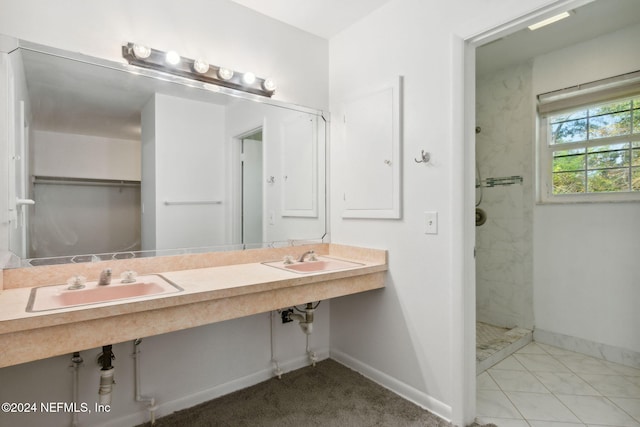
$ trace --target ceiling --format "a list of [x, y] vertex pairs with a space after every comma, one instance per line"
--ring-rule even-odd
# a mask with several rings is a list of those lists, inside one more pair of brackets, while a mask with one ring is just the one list
[[315, 0], [232, 0], [232, 1], [270, 17], [323, 38], [329, 39], [391, 0], [325, 0], [321, 1]]
[[640, 0], [598, 0], [574, 10], [570, 17], [532, 32], [527, 28], [504, 37], [477, 49], [477, 57], [476, 68], [477, 74], [483, 74], [525, 61], [525, 60], [618, 30], [622, 28], [640, 23]]
[[[576, 43], [594, 38], [640, 22], [640, 0], [597, 0], [575, 10], [571, 17], [562, 21], [535, 31], [525, 29], [502, 38], [478, 49], [477, 72], [480, 74], [496, 70]], [[327, 39], [332, 37], [391, 0], [230, 0], [255, 11], [295, 27]]]

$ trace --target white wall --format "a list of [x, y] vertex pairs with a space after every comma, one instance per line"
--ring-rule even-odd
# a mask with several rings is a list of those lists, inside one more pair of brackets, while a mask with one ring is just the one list
[[122, 60], [121, 47], [125, 42], [139, 42], [164, 51], [175, 50], [188, 58], [205, 58], [212, 64], [224, 66], [240, 71], [252, 71], [260, 77], [272, 77], [279, 83], [275, 98], [325, 110], [328, 104], [328, 87], [327, 41], [266, 17], [235, 3], [224, 0], [192, 0], [181, 2], [143, 0], [134, 2], [119, 0], [101, 3], [78, 0], [64, 0], [54, 3], [44, 0], [2, 0], [1, 5], [0, 27], [1, 33], [30, 41], [112, 60]]
[[[36, 203], [30, 213], [31, 231], [28, 254], [29, 258], [140, 250], [140, 186], [111, 186], [98, 184], [94, 186], [61, 184], [37, 184], [32, 186], [32, 197]], [[33, 131], [31, 140], [33, 160], [30, 176], [47, 177], [140, 181], [141, 143], [136, 140], [127, 140], [45, 131]]]
[[33, 148], [33, 168], [31, 174], [38, 176], [119, 180], [141, 181], [141, 142], [134, 140], [126, 140], [84, 135], [68, 134], [44, 131], [34, 131], [32, 140]]
[[28, 183], [28, 171], [30, 160], [30, 136], [31, 116], [27, 85], [22, 58], [16, 55], [9, 55], [9, 84], [7, 100], [12, 106], [8, 112], [8, 119], [11, 125], [7, 127], [9, 140], [9, 174], [8, 178], [9, 198], [8, 203], [10, 212], [9, 219], [11, 223], [9, 229], [10, 248], [21, 257], [28, 255], [28, 244], [27, 235], [29, 231], [29, 215], [31, 210], [28, 205], [18, 206], [15, 200], [19, 198], [31, 198], [30, 189]]
[[[463, 231], [473, 220], [473, 210], [465, 211], [465, 188], [472, 188], [473, 171], [463, 169], [465, 154], [462, 128], [464, 124], [463, 85], [464, 50], [460, 38], [477, 34], [551, 2], [469, 1], [426, 2], [417, 0], [394, 0], [332, 39], [330, 47], [330, 92], [332, 120], [330, 159], [331, 167], [331, 241], [388, 249], [390, 270], [384, 291], [332, 301], [331, 354], [458, 424], [468, 423], [472, 398], [465, 393], [475, 389], [463, 368], [472, 364], [473, 347], [464, 338], [463, 324], [470, 325], [475, 317], [466, 299], [475, 300], [475, 293], [463, 281], [464, 258], [470, 256], [474, 244], [464, 243]], [[402, 175], [402, 220], [346, 220], [341, 218], [343, 183], [350, 172], [347, 165], [341, 165], [343, 128], [339, 121], [343, 102], [350, 94], [393, 81], [399, 74], [404, 76]], [[425, 235], [423, 211], [439, 212], [438, 235]], [[421, 165], [413, 162], [423, 149], [431, 153], [432, 165]]]
[[[225, 160], [225, 116], [224, 107], [212, 104], [164, 95], [155, 94], [154, 146], [155, 154], [153, 167], [155, 174], [151, 180], [143, 182], [143, 192], [151, 191], [155, 192], [155, 232], [155, 247], [146, 247], [142, 249], [168, 249], [212, 246], [225, 244], [225, 215], [224, 206], [230, 201], [225, 191], [227, 175]], [[164, 202], [182, 202], [187, 201], [220, 201], [220, 204], [198, 204], [168, 205]], [[148, 214], [145, 206], [143, 217], [143, 227], [147, 228], [145, 218]]]
[[522, 183], [478, 189], [475, 195], [480, 209], [484, 210], [487, 216], [486, 224], [476, 227], [476, 296], [476, 320], [494, 325], [511, 328], [516, 327], [532, 329], [534, 325], [533, 312], [533, 242], [533, 193], [534, 189], [533, 156], [535, 114], [532, 110], [532, 62], [526, 62], [477, 77], [476, 124], [482, 131], [476, 135], [476, 163], [481, 179], [517, 176], [523, 178]]
[[[640, 270], [637, 263], [640, 250], [640, 203], [596, 203], [572, 205], [536, 205], [534, 213], [534, 305], [536, 328], [546, 331], [574, 337], [594, 343], [640, 352], [640, 311], [637, 306], [640, 299]], [[633, 71], [640, 69], [640, 57], [628, 53], [637, 51], [637, 41], [640, 37], [640, 26], [634, 26], [617, 32], [536, 58], [533, 69], [533, 87], [534, 95]]]
[[[8, 178], [9, 174], [8, 168], [9, 164], [9, 120], [8, 115], [9, 107], [8, 102], [0, 102], [0, 174], [4, 177]], [[0, 187], [0, 256], [6, 257], [9, 246], [9, 190], [7, 185]], [[9, 56], [6, 52], [0, 52], [0, 99], [8, 99], [10, 65]]]
[[[141, 393], [146, 396], [153, 396], [159, 408], [156, 415], [160, 417], [274, 377], [270, 349], [270, 313], [256, 315], [143, 339], [141, 345]], [[0, 401], [5, 402], [41, 402], [72, 402], [72, 397], [71, 354], [0, 369]], [[79, 414], [80, 426], [109, 426], [128, 427], [138, 425], [150, 420], [145, 403], [134, 402], [133, 342], [114, 344], [115, 385], [113, 391], [111, 412], [107, 414]], [[295, 321], [282, 325], [279, 318], [274, 323], [275, 340], [274, 355], [284, 372], [309, 365], [305, 352], [305, 336]], [[103, 349], [97, 348], [80, 352], [85, 362], [80, 369], [79, 401], [87, 403], [91, 409], [98, 400], [99, 370], [96, 359]], [[71, 413], [47, 414], [38, 413], [22, 414], [0, 413], [0, 426], [57, 427], [70, 426]], [[322, 359], [328, 356], [329, 304], [322, 302], [315, 313], [313, 333], [310, 337], [310, 348]]]
[[[274, 176], [274, 184], [263, 182], [264, 206], [265, 217], [263, 222], [264, 242], [295, 240], [316, 239], [322, 238], [325, 232], [325, 170], [321, 167], [317, 172], [318, 196], [318, 215], [314, 217], [303, 217], [283, 216], [283, 195], [284, 189], [283, 164], [283, 156], [292, 154], [285, 152], [282, 139], [282, 124], [303, 114], [298, 111], [259, 104], [236, 104], [229, 107], [227, 111], [227, 144], [237, 144], [227, 149], [232, 153], [227, 164], [233, 178], [228, 192], [235, 197], [229, 213], [229, 224], [234, 223], [234, 229], [228, 228], [229, 242], [240, 243], [240, 211], [239, 188], [233, 185], [240, 182], [240, 169], [236, 157], [239, 144], [238, 136], [260, 127], [263, 128], [263, 146], [264, 154], [263, 174], [265, 178]], [[317, 151], [316, 155], [318, 164], [325, 164], [325, 124], [321, 117], [316, 117], [318, 132]], [[270, 213], [273, 213], [273, 223], [269, 220]], [[305, 145], [311, 141], [304, 141]]]
[[141, 224], [141, 247], [143, 250], [156, 248], [157, 200], [155, 188], [156, 178], [156, 146], [155, 142], [156, 124], [155, 125], [156, 115], [155, 109], [156, 107], [155, 96], [152, 96], [144, 106], [141, 113], [141, 175], [142, 179], [141, 188], [141, 216], [145, 217]]
[[[259, 76], [272, 76], [277, 79], [279, 88], [274, 98], [321, 109], [328, 107], [328, 42], [258, 14], [228, 1], [191, 0], [187, 2], [154, 1], [148, 0], [132, 2], [122, 0], [106, 3], [65, 0], [54, 3], [44, 0], [3, 0], [1, 4], [0, 27], [3, 33], [52, 46], [114, 60], [120, 59], [120, 45], [128, 41], [138, 41], [162, 49], [174, 49], [188, 57], [205, 56], [211, 63], [225, 65], [241, 71], [252, 70]], [[186, 331], [149, 338], [143, 341], [143, 394], [157, 396], [161, 415], [191, 406], [221, 394], [265, 380], [272, 375], [269, 346], [269, 319], [267, 313]], [[69, 401], [71, 386], [68, 356], [0, 369], [0, 400], [5, 401]], [[116, 394], [112, 413], [107, 416], [80, 416], [82, 425], [135, 425], [144, 421], [147, 414], [144, 405], [133, 402], [131, 343], [116, 345]], [[276, 356], [286, 370], [306, 365], [305, 338], [297, 324], [276, 325]], [[309, 345], [322, 358], [328, 355], [329, 335], [329, 301], [322, 303], [316, 313], [314, 331]], [[86, 365], [81, 371], [81, 395], [88, 403], [97, 401], [98, 369], [93, 362], [100, 349], [82, 352]], [[61, 426], [70, 424], [70, 414], [25, 416], [19, 420], [0, 413], [0, 425]], [[0, 164], [6, 163], [6, 143], [0, 147]]]

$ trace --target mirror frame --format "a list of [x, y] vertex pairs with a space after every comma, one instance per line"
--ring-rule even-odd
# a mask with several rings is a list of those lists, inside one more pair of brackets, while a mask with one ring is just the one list
[[[328, 177], [327, 168], [329, 145], [330, 114], [326, 111], [308, 107], [208, 83], [151, 69], [138, 67], [128, 64], [124, 59], [119, 62], [31, 42], [0, 34], [0, 52], [8, 54], [17, 50], [25, 50], [50, 55], [69, 60], [154, 79], [244, 100], [314, 115], [324, 121], [324, 165], [318, 167], [324, 170], [322, 180], [324, 192], [318, 194], [318, 201], [322, 200], [324, 205], [324, 234], [315, 238], [295, 240], [265, 242], [253, 244], [229, 244], [204, 247], [119, 252], [96, 254], [69, 255], [44, 258], [20, 258], [11, 252], [9, 245], [9, 226], [3, 239], [6, 244], [9, 255], [4, 261], [4, 265], [0, 264], [0, 268], [14, 268], [61, 264], [94, 262], [106, 260], [116, 260], [185, 254], [252, 249], [257, 248], [291, 246], [301, 244], [326, 242], [329, 235]], [[7, 157], [7, 163], [11, 160]], [[10, 201], [7, 207], [11, 207]]]

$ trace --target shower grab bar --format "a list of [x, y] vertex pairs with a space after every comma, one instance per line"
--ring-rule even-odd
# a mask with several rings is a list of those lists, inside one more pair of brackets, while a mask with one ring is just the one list
[[504, 186], [518, 184], [523, 184], [523, 176], [510, 176], [508, 177], [497, 177], [487, 178], [479, 181], [479, 184], [476, 184], [476, 188], [482, 187], [485, 188], [491, 188], [497, 186]]

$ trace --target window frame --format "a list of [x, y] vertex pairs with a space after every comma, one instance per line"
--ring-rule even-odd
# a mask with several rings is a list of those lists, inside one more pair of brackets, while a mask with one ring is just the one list
[[[620, 202], [640, 202], [640, 191], [593, 192], [562, 194], [553, 194], [553, 164], [554, 160], [553, 153], [559, 151], [565, 151], [578, 148], [586, 148], [610, 145], [621, 143], [629, 143], [630, 158], [628, 167], [630, 174], [633, 170], [633, 142], [640, 142], [640, 132], [626, 135], [588, 139], [577, 142], [569, 142], [558, 144], [551, 144], [552, 140], [550, 118], [560, 115], [592, 108], [608, 103], [613, 103], [632, 99], [637, 100], [640, 95], [640, 91], [636, 88], [631, 92], [626, 92], [624, 96], [604, 97], [597, 99], [591, 99], [587, 102], [578, 102], [572, 107], [567, 106], [567, 100], [563, 98], [563, 108], [552, 109], [548, 108], [541, 112], [540, 101], [543, 96], [550, 96], [550, 94], [538, 95], [537, 134], [537, 183], [536, 187], [537, 197], [537, 203], [542, 204], [567, 203], [597, 203]], [[578, 88], [576, 99], [581, 95]], [[590, 169], [585, 165], [585, 173]], [[628, 178], [632, 179], [632, 175]]]

